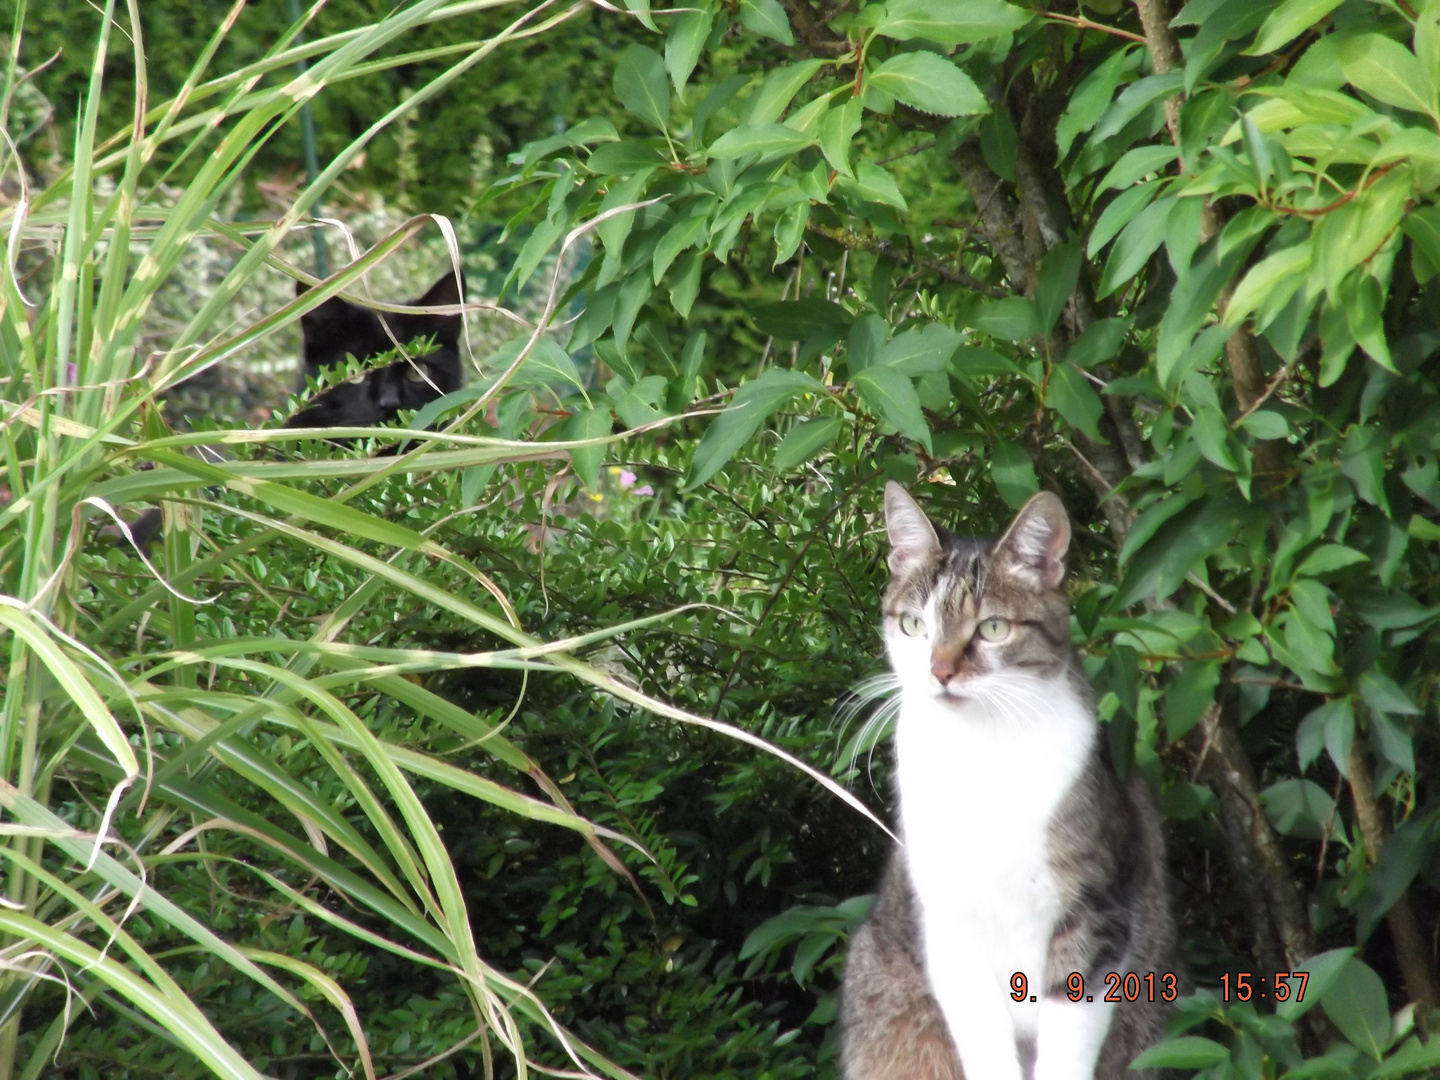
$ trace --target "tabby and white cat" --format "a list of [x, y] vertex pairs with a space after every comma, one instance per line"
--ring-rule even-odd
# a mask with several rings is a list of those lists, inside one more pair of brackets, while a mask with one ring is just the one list
[[[1165, 1000], [1174, 996], [1174, 929], [1168, 905], [1158, 816], [1143, 780], [1120, 781], [1099, 738], [1092, 693], [1071, 640], [1069, 605], [1061, 586], [1071, 527], [1059, 498], [1045, 491], [1030, 499], [998, 541], [963, 539], [934, 526], [904, 489], [892, 481], [884, 493], [892, 579], [883, 601], [884, 637], [900, 695], [895, 737], [902, 845], [891, 857], [872, 913], [851, 941], [842, 991], [842, 1060], [848, 1080], [1119, 1080], [1134, 1057], [1162, 1035]], [[1105, 1002], [1106, 974], [1139, 976], [1139, 1001]], [[1084, 1001], [1071, 1001], [1071, 973], [1082, 976]]]

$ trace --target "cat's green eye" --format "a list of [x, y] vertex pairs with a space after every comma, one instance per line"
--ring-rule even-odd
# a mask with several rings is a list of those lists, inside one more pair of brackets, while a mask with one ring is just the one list
[[994, 643], [1002, 641], [1009, 636], [1011, 628], [1010, 622], [1004, 618], [992, 617], [979, 622], [978, 630], [979, 636], [985, 641]]
[[925, 624], [923, 620], [913, 614], [905, 613], [900, 616], [899, 624], [903, 634], [910, 636], [921, 636], [925, 631]]
[[412, 365], [406, 368], [406, 377], [408, 381], [416, 383], [425, 381], [425, 374], [419, 368]]

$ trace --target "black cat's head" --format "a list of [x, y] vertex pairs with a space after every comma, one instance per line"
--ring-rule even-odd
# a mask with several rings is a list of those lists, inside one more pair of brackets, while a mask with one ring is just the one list
[[[334, 297], [302, 316], [303, 354], [301, 380], [317, 377], [324, 369], [344, 364], [348, 355], [363, 361], [425, 337], [431, 339], [436, 347], [430, 353], [372, 369], [325, 391], [287, 420], [285, 427], [369, 426], [393, 420], [399, 411], [416, 409], [461, 386], [462, 370], [459, 348], [464, 316], [415, 313], [380, 312]], [[464, 301], [464, 277], [452, 272], [441, 277], [425, 294], [406, 305], [420, 307], [457, 306]], [[299, 283], [297, 293], [303, 294], [307, 287]]]

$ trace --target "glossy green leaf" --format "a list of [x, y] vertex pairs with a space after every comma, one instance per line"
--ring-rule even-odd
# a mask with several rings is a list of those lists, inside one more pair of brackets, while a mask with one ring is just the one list
[[1071, 364], [1061, 363], [1052, 368], [1046, 389], [1045, 404], [1059, 412], [1066, 422], [1096, 442], [1102, 443], [1106, 441], [1099, 432], [1098, 423], [1104, 412], [1103, 404], [1086, 376]]
[[1078, 244], [1064, 243], [1053, 248], [1044, 256], [1036, 285], [1034, 301], [1043, 333], [1049, 333], [1057, 323], [1078, 282], [1081, 265], [1081, 254]]
[[739, 0], [738, 17], [741, 25], [755, 33], [772, 39], [786, 46], [793, 46], [794, 38], [785, 11], [779, 0]]
[[883, 167], [863, 160], [856, 166], [854, 179], [837, 178], [835, 186], [837, 192], [856, 199], [894, 207], [902, 211], [907, 210], [907, 204], [894, 179]]
[[879, 416], [903, 435], [925, 446], [928, 451], [932, 449], [930, 428], [924, 417], [916, 390], [911, 380], [892, 368], [878, 365], [872, 365], [854, 375], [854, 384], [862, 400]]
[[1271, 823], [1281, 835], [1310, 840], [1321, 840], [1335, 812], [1334, 801], [1323, 788], [1309, 780], [1292, 778], [1277, 782], [1260, 793], [1260, 801]]
[[1230, 1052], [1222, 1045], [1204, 1037], [1187, 1035], [1174, 1037], [1149, 1048], [1133, 1061], [1131, 1068], [1175, 1068], [1198, 1069], [1217, 1065], [1228, 1060]]
[[1270, 12], [1251, 45], [1244, 50], [1244, 55], [1261, 55], [1274, 52], [1317, 24], [1340, 4], [1343, 0], [1285, 0]]
[[948, 117], [986, 113], [990, 105], [972, 79], [946, 58], [926, 50], [898, 54], [880, 64], [867, 78], [867, 85], [921, 112]]
[[1341, 451], [1339, 465], [1342, 472], [1354, 484], [1357, 496], [1389, 513], [1383, 486], [1385, 473], [1384, 459], [1386, 446], [1385, 434], [1374, 427], [1355, 425], [1347, 432]]
[[631, 113], [662, 132], [668, 125], [670, 110], [670, 89], [667, 79], [664, 59], [653, 50], [638, 44], [631, 44], [622, 53], [618, 61], [613, 82], [613, 89], [621, 104]]
[[683, 94], [684, 88], [699, 59], [713, 23], [713, 13], [708, 4], [692, 5], [690, 10], [681, 11], [674, 15], [666, 38], [665, 55], [665, 65], [677, 94]]
[[707, 153], [713, 158], [735, 158], [750, 154], [770, 155], [795, 153], [814, 142], [811, 137], [780, 123], [762, 123], [758, 124], [745, 124], [723, 134], [712, 143]]
[[1175, 678], [1166, 686], [1164, 698], [1165, 708], [1166, 738], [1173, 743], [1184, 737], [1199, 721], [1204, 712], [1213, 702], [1220, 679], [1220, 666], [1214, 660], [1187, 663]]
[[924, 327], [902, 332], [880, 350], [876, 362], [892, 367], [903, 375], [912, 377], [947, 370], [947, 363], [964, 340], [959, 333], [940, 323], [932, 323]]
[[680, 253], [702, 241], [709, 234], [710, 215], [702, 212], [683, 218], [667, 230], [656, 243], [652, 256], [652, 274], [654, 284], [658, 285]]
[[1354, 948], [1340, 948], [1315, 955], [1297, 966], [1297, 970], [1307, 972], [1304, 997], [1299, 997], [1300, 982], [1294, 979], [1288, 980], [1293, 992], [1290, 998], [1276, 1004], [1276, 1013], [1281, 1019], [1293, 1022], [1322, 1000], [1329, 989], [1347, 968], [1355, 952]]
[[1374, 1060], [1379, 1060], [1390, 1043], [1391, 1021], [1385, 987], [1379, 976], [1360, 959], [1352, 957], [1323, 993], [1322, 1006], [1327, 1016], [1351, 1043]]
[[821, 417], [799, 423], [789, 431], [777, 448], [773, 463], [777, 470], [788, 471], [812, 459], [834, 440], [845, 424], [840, 417]]
[[1019, 341], [1038, 336], [1042, 333], [1040, 318], [1034, 302], [1024, 297], [1008, 297], [1003, 299], [987, 301], [980, 306], [972, 317], [971, 324], [974, 329], [994, 337], [1009, 341]]
[[1014, 508], [1019, 509], [1040, 489], [1032, 460], [1024, 448], [1017, 443], [1006, 439], [996, 439], [990, 449], [989, 462], [992, 482], [1004, 501]]
[[1241, 423], [1244, 430], [1258, 439], [1270, 440], [1286, 438], [1289, 434], [1289, 425], [1281, 414], [1272, 410], [1260, 409], [1247, 415]]
[[1378, 671], [1370, 671], [1361, 675], [1358, 681], [1358, 689], [1362, 698], [1370, 708], [1379, 712], [1397, 715], [1421, 715], [1421, 711], [1414, 703], [1410, 696], [1390, 677]]
[[997, 0], [889, 0], [875, 29], [875, 33], [901, 40], [920, 38], [948, 46], [986, 40], [1019, 29], [1033, 17], [1029, 11]]
[[863, 107], [860, 98], [850, 97], [840, 105], [832, 106], [826, 113], [819, 124], [819, 146], [827, 162], [839, 175], [849, 178], [854, 175], [849, 164], [849, 149], [854, 136], [861, 127]]
[[778, 409], [803, 392], [822, 393], [825, 389], [812, 377], [800, 371], [772, 368], [753, 381], [740, 385], [724, 411], [712, 420], [695, 452], [686, 486], [687, 490], [696, 488], [714, 476], [755, 433], [766, 419]]
[[1433, 74], [1425, 70], [1412, 51], [1380, 33], [1364, 33], [1347, 38], [1340, 48], [1339, 59], [1346, 78], [1356, 88], [1388, 104], [1401, 108], [1434, 115], [1436, 87]]

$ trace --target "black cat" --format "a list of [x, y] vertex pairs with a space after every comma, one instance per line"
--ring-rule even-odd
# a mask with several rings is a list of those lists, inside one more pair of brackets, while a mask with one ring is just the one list
[[[283, 422], [283, 428], [366, 427], [391, 422], [403, 410], [415, 410], [462, 385], [462, 369], [459, 342], [463, 327], [463, 315], [383, 313], [333, 297], [301, 317], [303, 345], [300, 388], [327, 368], [344, 364], [348, 355], [363, 361], [426, 337], [436, 346], [431, 353], [369, 370], [323, 392]], [[405, 305], [419, 307], [462, 305], [465, 285], [463, 274], [448, 271], [423, 295]], [[146, 509], [129, 527], [134, 543], [143, 551], [157, 538], [163, 521], [160, 507]], [[297, 282], [297, 295], [302, 295], [309, 287]], [[106, 534], [117, 535], [119, 531], [107, 526]]]
[[[428, 354], [373, 369], [325, 391], [285, 421], [283, 427], [364, 427], [392, 421], [401, 410], [414, 410], [461, 386], [462, 376], [459, 342], [464, 320], [462, 315], [382, 313], [334, 297], [302, 316], [303, 352], [301, 384], [352, 356], [362, 361], [424, 337], [433, 339], [436, 349]], [[426, 293], [406, 306], [457, 306], [463, 302], [464, 278], [452, 272], [441, 277]], [[297, 283], [297, 294], [303, 294], [307, 287]]]

